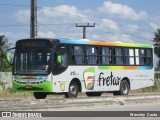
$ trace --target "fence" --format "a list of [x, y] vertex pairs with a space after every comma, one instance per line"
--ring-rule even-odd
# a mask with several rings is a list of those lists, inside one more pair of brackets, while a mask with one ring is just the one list
[[10, 72], [0, 72], [0, 90], [5, 90], [12, 87], [12, 73]]

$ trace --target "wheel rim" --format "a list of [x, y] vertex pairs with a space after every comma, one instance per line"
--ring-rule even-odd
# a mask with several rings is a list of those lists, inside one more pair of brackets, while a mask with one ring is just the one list
[[75, 86], [73, 85], [71, 85], [70, 88], [70, 93], [72, 96], [76, 96], [77, 92], [77, 90]]
[[123, 94], [127, 94], [128, 92], [128, 88], [126, 84], [123, 84], [122, 86], [122, 90]]

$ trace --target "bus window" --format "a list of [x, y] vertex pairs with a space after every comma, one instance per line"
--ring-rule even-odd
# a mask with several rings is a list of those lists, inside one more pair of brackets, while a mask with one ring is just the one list
[[98, 51], [97, 53], [97, 48], [92, 46], [87, 46], [86, 48], [87, 62], [89, 64], [98, 64], [98, 53], [97, 55]]
[[83, 46], [73, 46], [72, 51], [72, 56], [74, 64], [84, 64], [84, 51]]
[[126, 65], [130, 65], [129, 56], [129, 49], [128, 48], [124, 48], [124, 64]]
[[134, 65], [134, 49], [130, 48], [129, 49], [129, 65]]
[[124, 64], [123, 63], [123, 57], [122, 48], [115, 48], [114, 59], [115, 57], [115, 64], [120, 65]]
[[100, 55], [100, 60], [101, 64], [110, 64], [111, 62], [111, 48], [107, 47], [101, 47], [100, 52], [101, 52]]
[[56, 52], [54, 54], [54, 66], [52, 70], [53, 70], [53, 74], [56, 75], [60, 74], [66, 70], [68, 66], [69, 56], [69, 50], [68, 52], [69, 47], [66, 45], [58, 45], [55, 50]]
[[145, 50], [144, 49], [140, 49], [139, 53], [140, 57], [140, 65], [144, 65], [145, 63]]
[[146, 65], [152, 65], [152, 53], [151, 49], [147, 49], [146, 52]]
[[57, 62], [58, 67], [67, 67], [68, 65], [68, 54], [66, 53], [62, 53], [64, 54], [58, 54], [57, 56], [57, 60], [56, 58]]
[[139, 65], [140, 64], [139, 55], [139, 49], [135, 49], [135, 53], [136, 61], [136, 65]]
[[48, 74], [48, 70], [50, 63], [50, 58], [51, 54], [50, 53], [50, 49], [45, 48], [41, 49], [37, 48], [32, 49], [34, 48], [30, 49], [18, 49], [16, 50], [15, 59], [14, 74]]

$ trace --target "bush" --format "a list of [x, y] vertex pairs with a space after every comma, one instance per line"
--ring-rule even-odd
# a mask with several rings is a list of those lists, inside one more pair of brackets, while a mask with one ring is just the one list
[[16, 93], [16, 91], [12, 88], [9, 87], [7, 90], [9, 93]]
[[144, 93], [147, 92], [159, 92], [160, 90], [160, 85], [156, 79], [155, 82], [153, 86], [145, 88], [140, 89], [140, 92]]

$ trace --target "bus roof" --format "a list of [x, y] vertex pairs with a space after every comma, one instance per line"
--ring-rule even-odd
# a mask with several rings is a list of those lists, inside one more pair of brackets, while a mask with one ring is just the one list
[[100, 41], [96, 40], [98, 41], [94, 41], [86, 39], [73, 40], [67, 39], [59, 39], [60, 41], [60, 43], [71, 44], [80, 44], [78, 45], [82, 44], [91, 45], [96, 45], [109, 46], [113, 46], [128, 47], [138, 47], [147, 48], [151, 48], [154, 46], [150, 44], [142, 44], [128, 43], [118, 42], [114, 42]]
[[80, 44], [89, 45], [95, 45], [110, 46], [114, 46], [127, 47], [142, 48], [151, 48], [154, 46], [151, 44], [144, 44], [128, 43], [124, 43], [119, 41], [115, 42], [111, 42], [96, 40], [98, 41], [93, 40], [83, 39], [78, 39], [76, 40], [63, 38], [59, 39], [45, 38], [30, 38], [26, 39], [22, 39], [17, 41], [17, 43], [21, 41], [36, 40], [42, 40], [55, 41], [59, 40], [60, 43], [69, 44], [73, 44], [82, 45]]

